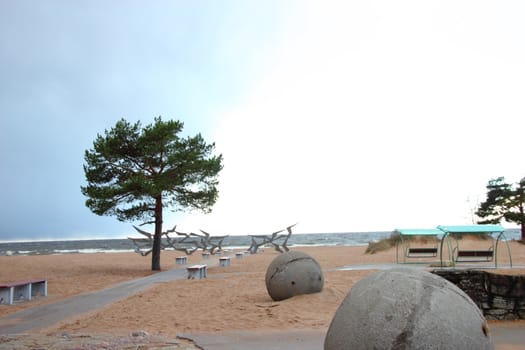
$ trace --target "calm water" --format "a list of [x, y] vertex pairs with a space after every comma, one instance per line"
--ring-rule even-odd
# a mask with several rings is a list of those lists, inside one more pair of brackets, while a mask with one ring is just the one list
[[[133, 252], [135, 247], [131, 241], [127, 239], [99, 239], [95, 240], [81, 240], [47, 241], [11, 242], [0, 243], [0, 255], [21, 255], [54, 254], [85, 253], [95, 253], [102, 252], [106, 253]], [[391, 231], [383, 231], [379, 232], [364, 232], [330, 233], [292, 234], [288, 242], [288, 246], [325, 246], [336, 245], [351, 246], [366, 245], [371, 241], [379, 240], [390, 236]], [[223, 248], [240, 248], [249, 247], [251, 243], [251, 236], [229, 236], [224, 239], [223, 244]], [[504, 232], [508, 239], [520, 239], [520, 233], [519, 229], [508, 229]]]

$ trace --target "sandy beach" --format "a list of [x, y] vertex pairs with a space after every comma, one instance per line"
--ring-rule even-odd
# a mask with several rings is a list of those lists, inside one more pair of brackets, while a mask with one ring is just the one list
[[[396, 263], [395, 248], [374, 254], [365, 254], [366, 247], [346, 246], [328, 247], [295, 247], [291, 249], [309, 253], [322, 267], [325, 279], [324, 290], [320, 293], [298, 296], [275, 303], [267, 293], [264, 280], [267, 266], [279, 253], [268, 247], [258, 254], [235, 258], [232, 251], [231, 267], [218, 267], [216, 256], [204, 261], [199, 253], [189, 256], [189, 264], [205, 262], [209, 265], [208, 278], [200, 280], [179, 280], [157, 284], [145, 291], [140, 292], [103, 308], [79, 315], [35, 332], [42, 336], [50, 336], [56, 334], [110, 334], [115, 337], [141, 331], [156, 335], [172, 338], [184, 333], [219, 333], [233, 331], [326, 330], [338, 306], [356, 281], [374, 271], [372, 267], [354, 270], [340, 270], [343, 266], [360, 265], [387, 264]], [[56, 302], [67, 297], [110, 287], [120, 282], [150, 275], [150, 257], [143, 257], [134, 253], [106, 253], [33, 256], [0, 256], [0, 281], [5, 282], [34, 278], [46, 278], [48, 282], [48, 296], [10, 306], [0, 305], [0, 317], [43, 304]], [[525, 275], [525, 245], [511, 242], [513, 264], [522, 268], [491, 270], [504, 273]], [[173, 251], [163, 251], [161, 259], [162, 270], [166, 270], [185, 267], [175, 264], [175, 258], [183, 254]], [[497, 258], [500, 266], [508, 265], [508, 258], [502, 250]], [[496, 348], [508, 350], [521, 348], [508, 344], [497, 344]], [[525, 328], [525, 321], [513, 322], [497, 322], [500, 325], [510, 324]], [[480, 242], [461, 242], [467, 248]]]

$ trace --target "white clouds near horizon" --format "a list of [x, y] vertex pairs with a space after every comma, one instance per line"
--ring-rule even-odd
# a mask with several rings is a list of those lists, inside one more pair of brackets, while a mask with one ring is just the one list
[[[125, 236], [132, 224], [116, 222], [115, 218], [99, 218], [85, 209], [79, 188], [83, 182], [82, 155], [94, 137], [122, 117], [147, 123], [158, 115], [182, 120], [189, 135], [201, 131], [208, 142], [215, 142], [226, 163], [220, 177], [220, 198], [210, 215], [176, 213], [167, 215], [165, 226], [179, 225], [183, 231], [200, 229], [219, 234], [266, 233], [298, 222], [295, 232], [364, 231], [470, 223], [470, 206], [483, 198], [487, 181], [501, 175], [514, 182], [525, 176], [521, 156], [525, 109], [522, 101], [525, 91], [524, 5], [520, 1], [492, 2], [486, 1], [400, 2], [296, 1], [152, 2], [65, 2], [44, 0], [39, 7], [23, 1], [7, 1], [0, 4], [0, 40], [2, 131], [0, 154], [4, 165], [2, 198], [12, 198], [0, 208], [4, 215], [0, 235], [53, 237], [102, 235]], [[37, 225], [20, 225], [29, 216]]]
[[505, 175], [509, 181], [518, 181], [525, 174], [514, 153], [519, 148], [524, 109], [518, 97], [524, 93], [525, 52], [519, 38], [524, 27], [519, 21], [516, 9], [495, 8], [488, 3], [462, 3], [431, 4], [416, 2], [374, 2], [363, 6], [342, 2], [310, 2], [310, 6], [288, 22], [288, 29], [275, 51], [279, 58], [242, 104], [225, 116], [216, 134], [217, 146], [225, 158], [220, 197], [214, 213], [208, 218], [196, 217], [193, 222], [241, 233], [255, 229], [268, 231], [298, 221], [297, 231], [306, 232], [388, 230], [397, 227], [432, 227], [445, 222], [459, 224], [471, 224], [471, 207], [483, 197], [488, 179]]

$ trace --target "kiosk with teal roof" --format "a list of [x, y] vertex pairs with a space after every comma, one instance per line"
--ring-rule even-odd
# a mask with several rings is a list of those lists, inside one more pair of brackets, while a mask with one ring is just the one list
[[[436, 228], [432, 229], [422, 229], [395, 229], [394, 233], [399, 235], [399, 239], [396, 243], [396, 263], [429, 263], [433, 261], [428, 259], [437, 258], [439, 247], [445, 233], [441, 230]], [[399, 257], [400, 251], [402, 255], [402, 261]], [[449, 249], [449, 256], [451, 247], [447, 245]], [[440, 255], [442, 257], [441, 252]]]
[[[512, 267], [512, 260], [510, 247], [504, 233], [505, 229], [500, 225], [486, 224], [488, 225], [472, 225], [450, 226], [438, 226], [437, 228], [442, 231], [444, 235], [441, 241], [441, 249], [443, 246], [444, 240], [449, 237], [453, 238], [455, 243], [452, 253], [452, 257], [454, 265], [463, 262], [485, 262], [494, 261], [496, 268], [498, 265], [498, 246], [501, 241], [505, 242], [509, 258], [510, 267]], [[483, 249], [462, 249], [460, 246], [460, 238], [464, 235], [486, 235], [488, 239]], [[440, 255], [441, 266], [443, 266], [443, 262], [442, 249]]]

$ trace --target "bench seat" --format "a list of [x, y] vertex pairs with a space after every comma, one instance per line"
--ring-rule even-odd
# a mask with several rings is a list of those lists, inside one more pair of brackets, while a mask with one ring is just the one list
[[30, 300], [34, 297], [39, 296], [47, 296], [47, 279], [33, 279], [31, 280], [24, 280], [13, 282], [0, 284], [0, 304], [7, 304], [11, 305], [16, 301]]
[[199, 279], [206, 278], [207, 276], [207, 265], [203, 264], [205, 265], [193, 265], [186, 268], [188, 273], [188, 279], [195, 279], [195, 278]]
[[457, 252], [457, 256], [456, 261], [468, 261], [472, 262], [477, 261], [490, 261], [492, 260], [494, 255], [494, 251], [492, 250], [458, 250]]
[[231, 262], [230, 257], [221, 257], [220, 256], [219, 261], [221, 267], [226, 267], [231, 265]]
[[437, 256], [438, 248], [432, 247], [420, 247], [416, 248], [408, 248], [407, 251], [407, 257], [435, 257]]
[[183, 265], [187, 264], [187, 256], [180, 256], [175, 258], [176, 264]]

